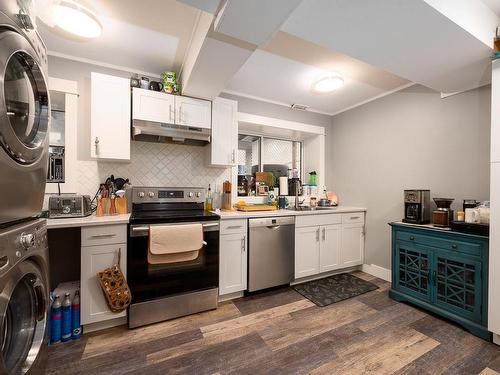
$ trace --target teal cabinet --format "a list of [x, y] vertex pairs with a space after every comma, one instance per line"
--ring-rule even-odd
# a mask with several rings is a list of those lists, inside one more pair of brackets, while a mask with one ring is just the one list
[[447, 231], [430, 227], [391, 223], [392, 229], [392, 287], [389, 294], [393, 299], [412, 303], [452, 320], [466, 328], [472, 333], [486, 339], [491, 339], [491, 334], [487, 329], [488, 238], [486, 237]]

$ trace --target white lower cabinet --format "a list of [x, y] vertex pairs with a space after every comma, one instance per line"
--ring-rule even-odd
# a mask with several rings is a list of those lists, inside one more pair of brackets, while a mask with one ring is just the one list
[[319, 227], [302, 227], [296, 228], [295, 235], [295, 278], [300, 278], [310, 276], [319, 273], [320, 251], [319, 233], [320, 229]]
[[225, 223], [221, 223], [220, 240], [220, 246], [219, 285], [219, 295], [223, 295], [242, 291], [247, 288], [247, 220], [232, 220]]
[[[99, 226], [99, 234], [90, 235], [93, 227], [87, 228], [82, 228], [81, 269], [81, 321], [82, 325], [89, 324], [126, 316], [126, 311], [118, 313], [111, 312], [108, 306], [97, 277], [97, 273], [113, 265], [118, 261], [119, 253], [121, 252], [120, 266], [126, 277], [127, 257], [127, 247], [126, 243], [112, 243], [115, 233], [117, 229], [126, 231], [126, 225], [114, 225], [104, 226]], [[85, 239], [87, 235], [92, 236], [101, 244], [84, 246], [89, 242]]]
[[337, 224], [333, 225], [326, 225], [320, 227], [321, 234], [320, 251], [320, 272], [325, 272], [337, 269], [341, 263], [340, 259], [341, 239], [341, 225]]
[[342, 224], [341, 247], [341, 263], [343, 267], [347, 267], [359, 265], [363, 264], [364, 256], [364, 224], [357, 223], [357, 224]]
[[364, 252], [364, 213], [356, 213], [356, 215], [345, 215], [334, 214], [297, 217], [296, 221], [295, 242], [295, 278], [297, 279], [326, 272], [362, 264]]

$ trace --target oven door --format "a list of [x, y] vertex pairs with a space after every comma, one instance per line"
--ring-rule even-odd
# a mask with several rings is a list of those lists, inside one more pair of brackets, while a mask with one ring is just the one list
[[200, 251], [198, 257], [192, 261], [164, 264], [148, 264], [149, 230], [149, 225], [138, 225], [130, 224], [129, 229], [129, 236], [127, 248], [127, 277], [132, 296], [132, 303], [142, 302], [183, 293], [209, 289], [218, 287], [219, 273], [219, 222], [203, 222], [204, 239], [206, 243]]
[[47, 143], [49, 120], [49, 99], [46, 81], [36, 57], [36, 52], [25, 38], [11, 30], [0, 32], [0, 71], [2, 75], [0, 79], [0, 144], [7, 154], [16, 162], [23, 165], [31, 165], [41, 158], [44, 153]]

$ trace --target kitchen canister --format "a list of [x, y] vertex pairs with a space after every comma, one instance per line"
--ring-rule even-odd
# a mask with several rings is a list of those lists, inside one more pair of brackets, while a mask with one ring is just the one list
[[288, 178], [286, 177], [279, 177], [279, 189], [280, 195], [284, 196], [288, 196]]

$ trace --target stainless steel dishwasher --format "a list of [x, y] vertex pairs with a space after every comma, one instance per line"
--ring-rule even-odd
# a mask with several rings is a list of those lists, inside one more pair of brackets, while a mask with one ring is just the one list
[[294, 247], [295, 225], [294, 216], [288, 217], [279, 217], [269, 218], [249, 219], [249, 234], [248, 291], [250, 292], [290, 283], [294, 277]]

